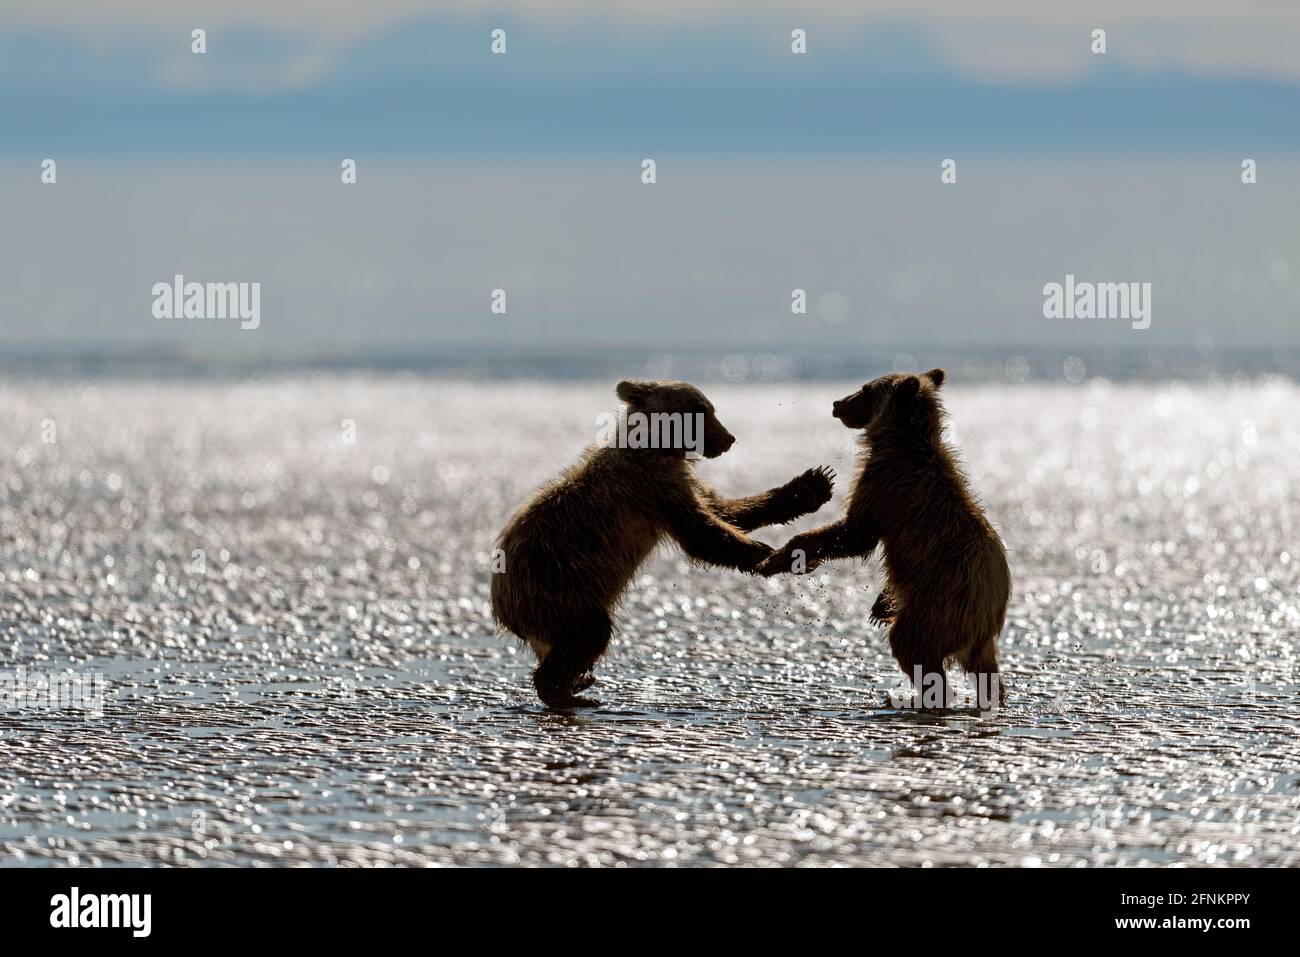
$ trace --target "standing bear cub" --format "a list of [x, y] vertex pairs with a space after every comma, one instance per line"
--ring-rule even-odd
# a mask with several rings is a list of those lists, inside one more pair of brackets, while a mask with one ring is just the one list
[[[831, 498], [833, 474], [813, 468], [780, 487], [745, 498], [725, 499], [695, 477], [684, 442], [626, 442], [588, 447], [580, 461], [543, 487], [510, 518], [498, 541], [505, 567], [492, 577], [491, 596], [495, 621], [530, 646], [539, 661], [532, 678], [538, 696], [548, 707], [559, 708], [596, 704], [576, 695], [596, 681], [591, 670], [605, 651], [612, 633], [611, 611], [638, 568], [665, 535], [676, 541], [691, 559], [751, 573], [772, 549], [745, 536], [744, 531], [788, 521], [817, 509]], [[695, 387], [681, 382], [619, 382], [615, 394], [626, 404], [621, 427], [630, 419], [680, 422], [685, 415], [702, 424], [702, 442], [693, 442], [705, 458], [714, 458], [731, 448], [735, 440], [717, 419], [712, 403]]]
[[981, 707], [998, 706], [1005, 700], [996, 645], [1010, 596], [1010, 574], [1002, 542], [969, 492], [965, 476], [942, 438], [943, 409], [937, 393], [946, 376], [941, 368], [919, 375], [895, 374], [882, 377], [833, 404], [833, 415], [849, 428], [863, 430], [861, 464], [844, 519], [796, 536], [761, 564], [759, 574], [770, 575], [800, 567], [808, 571], [827, 559], [868, 556], [882, 542], [887, 583], [870, 612], [874, 621], [893, 624], [888, 637], [894, 658], [916, 686], [917, 698], [943, 706], [949, 704], [944, 669], [953, 660], [975, 677]]

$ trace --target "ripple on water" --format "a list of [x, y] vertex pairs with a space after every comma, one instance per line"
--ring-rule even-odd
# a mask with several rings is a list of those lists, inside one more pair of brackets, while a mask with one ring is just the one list
[[[570, 716], [543, 712], [528, 693], [529, 657], [491, 629], [486, 590], [493, 536], [519, 499], [574, 456], [608, 402], [607, 387], [314, 377], [277, 382], [0, 385], [0, 449], [0, 622], [5, 667], [37, 676], [102, 674], [107, 690], [101, 713], [29, 709], [0, 712], [0, 858], [9, 863], [282, 864], [738, 863], [1009, 864], [1299, 864], [1300, 740], [1296, 732], [1297, 545], [1293, 450], [1300, 446], [1294, 386], [1123, 388], [1118, 386], [952, 388], [949, 401], [971, 477], [1007, 544], [1017, 586], [1002, 643], [1013, 686], [1013, 704], [995, 717], [968, 709], [935, 716], [887, 707], [887, 693], [902, 681], [879, 631], [864, 624], [878, 583], [876, 565], [834, 564], [807, 578], [766, 580], [691, 567], [665, 549], [630, 589], [598, 687], [603, 708]], [[823, 413], [837, 386], [791, 385], [708, 389], [739, 446], [701, 471], [725, 491], [751, 492], [820, 462], [839, 470], [838, 507], [853, 463], [850, 436]], [[59, 423], [58, 443], [40, 443], [40, 422]], [[774, 544], [812, 520], [757, 536]], [[356, 422], [356, 443], [343, 442], [342, 420]]]

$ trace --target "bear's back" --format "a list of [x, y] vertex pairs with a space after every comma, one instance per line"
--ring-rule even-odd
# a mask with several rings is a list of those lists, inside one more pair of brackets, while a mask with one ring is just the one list
[[862, 506], [879, 515], [889, 515], [881, 526], [888, 578], [907, 591], [937, 592], [947, 594], [976, 592], [999, 594], [1009, 593], [1009, 577], [1003, 544], [971, 492], [968, 480], [951, 448], [940, 441], [927, 449], [891, 449], [872, 451], [863, 472], [872, 493]]
[[543, 486], [516, 511], [501, 534], [500, 544], [505, 554], [507, 573], [516, 571], [541, 587], [584, 589], [592, 599], [607, 607], [619, 595], [638, 567], [658, 543], [663, 531], [654, 517], [655, 474], [628, 450], [590, 447], [580, 461]]

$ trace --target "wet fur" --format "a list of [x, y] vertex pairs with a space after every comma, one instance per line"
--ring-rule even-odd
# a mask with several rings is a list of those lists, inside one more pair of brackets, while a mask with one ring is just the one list
[[919, 665], [923, 675], [942, 675], [948, 663], [958, 662], [966, 672], [981, 675], [1002, 701], [1007, 690], [1000, 676], [997, 643], [1010, 597], [1010, 575], [1002, 542], [972, 495], [952, 450], [942, 440], [943, 409], [937, 392], [946, 375], [939, 369], [918, 376], [896, 374], [878, 379], [835, 403], [835, 415], [849, 428], [862, 429], [860, 465], [844, 518], [833, 524], [796, 536], [762, 565], [760, 573], [767, 575], [791, 569], [795, 550], [803, 549], [807, 571], [828, 559], [868, 556], [882, 543], [887, 583], [870, 611], [873, 621], [890, 624], [889, 641], [895, 659], [910, 679]]
[[[556, 708], [595, 703], [576, 696], [595, 681], [591, 671], [611, 641], [612, 611], [641, 564], [665, 537], [675, 540], [694, 561], [750, 572], [772, 552], [769, 546], [746, 537], [744, 531], [789, 521], [818, 508], [831, 498], [831, 473], [813, 468], [778, 488], [744, 498], [727, 499], [698, 480], [683, 450], [591, 446], [578, 462], [539, 490], [513, 514], [499, 537], [505, 571], [492, 576], [492, 607], [496, 621], [530, 646], [539, 662], [532, 679], [541, 701]], [[621, 382], [615, 390], [630, 411], [704, 413], [704, 456], [717, 457], [735, 441], [718, 420], [710, 401], [687, 383]]]

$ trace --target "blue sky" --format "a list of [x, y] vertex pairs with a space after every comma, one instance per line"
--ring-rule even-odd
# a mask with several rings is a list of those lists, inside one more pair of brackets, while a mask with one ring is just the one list
[[[404, 0], [306, 5], [69, 0], [57, 5], [14, 0], [0, 14], [0, 194], [10, 228], [0, 243], [0, 348], [144, 343], [248, 353], [536, 343], [684, 348], [891, 348], [913, 342], [1174, 344], [1300, 344], [1300, 56], [1300, 5], [1200, 2], [1043, 4], [996, 0], [980, 5], [941, 1], [789, 4], [444, 3]], [[149, 288], [177, 271], [199, 280], [262, 281], [265, 317], [254, 338], [222, 327], [161, 323], [149, 314]], [[1071, 272], [1100, 281], [1153, 281], [1156, 318], [1143, 339], [1116, 326], [1053, 325], [1042, 317], [1040, 287]], [[792, 287], [839, 305], [799, 325], [787, 309]], [[495, 324], [485, 310], [490, 289], [505, 286], [519, 307]], [[338, 183], [341, 158], [358, 160], [358, 185]], [[790, 54], [790, 29], [808, 30], [808, 55]], [[939, 184], [939, 162], [957, 158], [958, 184]], [[508, 54], [489, 55], [489, 31], [507, 30]], [[644, 156], [659, 163], [659, 184], [638, 182]], [[1241, 158], [1259, 162], [1259, 183], [1240, 184]], [[1107, 54], [1089, 53], [1091, 29], [1107, 29]], [[39, 183], [43, 158], [58, 161], [58, 184]], [[207, 54], [190, 53], [192, 27], [207, 29]]]
[[[3, 152], [12, 156], [53, 148], [96, 154], [245, 158], [251, 155], [304, 155], [347, 147], [428, 157], [526, 152], [530, 155], [589, 155], [648, 148], [719, 153], [824, 154], [909, 152], [918, 150], [1125, 153], [1157, 150], [1215, 152], [1233, 143], [1260, 150], [1294, 150], [1300, 143], [1296, 112], [1300, 76], [1248, 69], [1197, 71], [1188, 63], [1143, 70], [1119, 52], [1129, 40], [1122, 26], [1109, 29], [1106, 56], [1087, 55], [1091, 31], [1065, 24], [1048, 33], [1050, 43], [1081, 48], [1087, 56], [1068, 76], [1027, 74], [951, 63], [933, 48], [922, 25], [894, 18], [811, 32], [809, 55], [791, 56], [786, 25], [681, 24], [655, 27], [647, 36], [601, 22], [551, 25], [488, 15], [461, 20], [422, 14], [320, 52], [310, 35], [244, 23], [210, 29], [207, 55], [190, 54], [188, 30], [121, 30], [93, 44], [66, 27], [29, 24], [0, 34], [0, 86], [7, 104]], [[497, 26], [507, 29], [508, 55], [490, 56], [488, 34]]]

